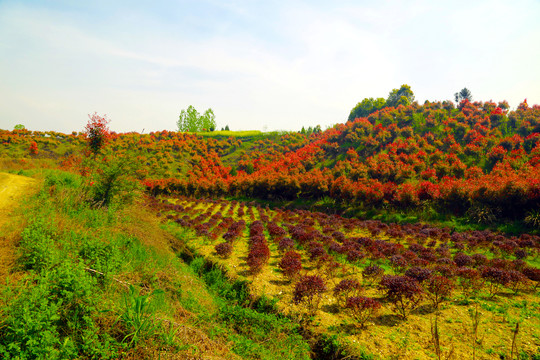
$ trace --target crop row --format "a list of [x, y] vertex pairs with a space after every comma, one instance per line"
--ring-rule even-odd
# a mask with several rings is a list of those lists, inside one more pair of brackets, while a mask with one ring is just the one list
[[[540, 281], [540, 269], [535, 267], [539, 256], [540, 237], [526, 234], [510, 237], [489, 231], [452, 232], [449, 228], [439, 228], [418, 224], [385, 224], [378, 221], [364, 221], [302, 210], [272, 210], [251, 204], [218, 200], [196, 199], [180, 197], [173, 200], [154, 201], [154, 205], [171, 220], [196, 231], [197, 235], [216, 242], [215, 249], [217, 255], [225, 259], [231, 255], [236, 242], [246, 237], [248, 242], [247, 265], [251, 274], [256, 275], [267, 265], [273, 247], [280, 259], [278, 266], [287, 279], [295, 283], [296, 302], [305, 303], [310, 312], [315, 311], [320, 293], [331, 283], [335, 284], [333, 291], [336, 299], [341, 298], [341, 305], [350, 307], [365, 306], [378, 307], [370, 300], [360, 300], [359, 294], [363, 287], [379, 287], [394, 305], [397, 313], [403, 317], [423, 298], [429, 298], [435, 308], [456, 287], [466, 294], [483, 290], [492, 297], [505, 288], [515, 293], [526, 288], [537, 287]], [[302, 277], [302, 269], [313, 266], [316, 271]], [[362, 274], [362, 281], [352, 280], [351, 274]]]

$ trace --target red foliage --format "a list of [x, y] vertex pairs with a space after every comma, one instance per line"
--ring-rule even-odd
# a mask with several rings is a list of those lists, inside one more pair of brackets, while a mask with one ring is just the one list
[[371, 318], [377, 314], [381, 307], [380, 302], [372, 298], [366, 297], [349, 297], [346, 301], [345, 307], [350, 310], [351, 314], [361, 327], [364, 327], [367, 321]]
[[84, 133], [87, 139], [89, 148], [92, 153], [97, 154], [103, 147], [111, 137], [111, 133], [108, 127], [109, 120], [105, 116], [101, 117], [96, 112], [92, 115], [88, 115], [89, 119], [90, 119], [85, 127]]
[[299, 279], [295, 286], [293, 294], [293, 302], [296, 304], [304, 304], [309, 314], [315, 314], [319, 307], [320, 302], [322, 294], [327, 291], [326, 285], [324, 281], [320, 276], [316, 275], [306, 275]]
[[302, 270], [302, 266], [301, 255], [296, 252], [292, 250], [290, 250], [285, 253], [280, 262], [278, 266], [282, 269], [284, 275], [289, 279], [293, 279], [300, 275], [300, 271]]
[[385, 293], [387, 300], [393, 304], [395, 312], [403, 318], [406, 319], [409, 312], [418, 306], [423, 295], [423, 291], [416, 280], [410, 277], [397, 275], [396, 276], [388, 275], [384, 275], [380, 283], [380, 287]]
[[227, 242], [222, 242], [224, 243], [217, 244], [215, 247], [215, 249], [218, 255], [224, 258], [228, 258], [231, 255], [233, 248], [231, 244]]
[[377, 265], [370, 265], [366, 267], [365, 267], [363, 271], [362, 272], [364, 282], [368, 285], [370, 285], [382, 278], [382, 277], [384, 273], [384, 269], [381, 267]]
[[440, 304], [446, 297], [450, 296], [453, 289], [455, 285], [453, 281], [445, 276], [435, 274], [430, 277], [423, 285], [423, 287], [426, 291], [427, 296], [431, 301], [435, 309], [438, 309]]
[[333, 293], [336, 298], [341, 305], [345, 305], [348, 298], [353, 297], [357, 297], [363, 292], [363, 288], [359, 281], [355, 279], [342, 279], [334, 288]]
[[38, 154], [39, 150], [38, 149], [37, 143], [34, 141], [32, 141], [29, 148], [29, 153], [34, 156]]

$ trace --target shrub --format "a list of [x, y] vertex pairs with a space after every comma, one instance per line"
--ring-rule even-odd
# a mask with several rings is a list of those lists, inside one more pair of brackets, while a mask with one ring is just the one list
[[352, 248], [347, 251], [347, 261], [353, 264], [358, 264], [365, 258], [366, 254], [356, 249]]
[[301, 278], [296, 284], [293, 294], [293, 302], [296, 304], [304, 304], [306, 308], [309, 315], [314, 315], [318, 310], [322, 294], [327, 291], [326, 285], [323, 279], [316, 275], [306, 275]]
[[453, 278], [455, 275], [455, 267], [446, 265], [438, 265], [433, 268], [433, 271], [445, 277], [449, 278]]
[[100, 158], [95, 157], [89, 161], [89, 165], [93, 170], [89, 176], [87, 189], [94, 206], [110, 206], [114, 201], [118, 204], [124, 204], [130, 202], [141, 188], [140, 184], [136, 179], [136, 174], [139, 164], [134, 159], [115, 154], [109, 153], [108, 156]]
[[110, 137], [110, 131], [107, 125], [111, 121], [106, 118], [106, 115], [102, 117], [95, 112], [93, 115], [88, 115], [89, 119], [90, 119], [85, 127], [84, 133], [87, 139], [89, 148], [92, 153], [96, 156], [106, 143]]
[[361, 327], [364, 327], [367, 321], [371, 318], [378, 312], [381, 307], [380, 302], [372, 298], [366, 297], [349, 297], [346, 301], [345, 308], [349, 309], [354, 319], [358, 322]]
[[522, 269], [523, 276], [524, 275], [525, 276], [534, 283], [534, 287], [536, 290], [540, 284], [540, 269], [531, 267], [526, 267]]
[[516, 270], [508, 270], [508, 278], [509, 276], [508, 287], [510, 288], [517, 294], [520, 288], [523, 287], [527, 279], [522, 273]]
[[38, 154], [39, 152], [37, 144], [35, 141], [32, 141], [29, 148], [29, 153], [34, 156]]
[[488, 258], [483, 254], [476, 253], [471, 256], [474, 262], [474, 265], [477, 267], [484, 265], [488, 262]]
[[292, 280], [297, 277], [302, 269], [301, 255], [296, 252], [292, 250], [288, 250], [284, 255], [279, 264], [279, 266], [282, 270], [284, 275], [289, 279]]
[[370, 286], [375, 282], [379, 281], [382, 277], [384, 273], [384, 269], [381, 267], [377, 265], [368, 265], [362, 272], [364, 284], [366, 284]]
[[515, 250], [514, 254], [516, 258], [517, 259], [521, 260], [526, 258], [528, 256], [528, 252], [526, 250], [522, 249], [518, 249], [516, 250]]
[[481, 289], [482, 285], [482, 281], [481, 276], [479, 271], [475, 269], [467, 267], [461, 267], [456, 270], [456, 273], [459, 278], [459, 283], [462, 289], [465, 294], [469, 294], [473, 291], [477, 291]]
[[492, 297], [499, 291], [501, 286], [506, 286], [510, 281], [510, 276], [507, 271], [501, 268], [493, 267], [486, 267], [481, 270], [481, 274], [482, 278], [486, 280], [490, 285], [488, 291]]
[[415, 279], [408, 276], [393, 275], [384, 275], [380, 283], [380, 287], [385, 293], [387, 300], [392, 303], [395, 312], [405, 320], [410, 311], [417, 307], [422, 298], [423, 292], [419, 284]]
[[327, 254], [325, 249], [321, 243], [316, 241], [311, 241], [308, 245], [308, 247], [307, 251], [309, 255], [311, 261], [314, 261]]
[[278, 246], [278, 250], [283, 252], [288, 250], [293, 249], [295, 244], [293, 239], [287, 238], [283, 238], [279, 241]]
[[231, 254], [233, 249], [232, 245], [228, 242], [222, 242], [224, 243], [217, 244], [215, 247], [215, 249], [218, 255], [223, 258], [225, 259], [229, 258]]
[[251, 246], [248, 254], [247, 263], [249, 267], [252, 274], [258, 274], [267, 263], [270, 255], [270, 251], [265, 241], [257, 242], [252, 245]]
[[333, 293], [337, 300], [340, 305], [345, 306], [348, 298], [353, 297], [357, 297], [362, 293], [363, 289], [360, 283], [355, 279], [342, 279], [335, 287]]
[[454, 257], [454, 261], [457, 266], [462, 267], [466, 267], [471, 266], [474, 262], [473, 258], [461, 252], [458, 252]]
[[408, 264], [407, 260], [401, 255], [394, 255], [390, 257], [390, 263], [395, 273], [400, 273], [404, 271]]
[[320, 273], [327, 279], [333, 279], [338, 276], [338, 272], [340, 271], [343, 273], [345, 270], [345, 266], [342, 264], [338, 262], [332, 257], [328, 254], [328, 259], [322, 263], [319, 269]]
[[415, 266], [410, 268], [405, 272], [405, 276], [407, 276], [414, 279], [420, 283], [421, 283], [426, 280], [430, 277], [433, 271], [430, 269]]
[[430, 278], [426, 280], [423, 286], [426, 291], [428, 297], [431, 301], [435, 309], [439, 309], [439, 304], [447, 297], [451, 295], [451, 293], [455, 286], [453, 281], [448, 278], [444, 276], [435, 274], [435, 275], [430, 276]]

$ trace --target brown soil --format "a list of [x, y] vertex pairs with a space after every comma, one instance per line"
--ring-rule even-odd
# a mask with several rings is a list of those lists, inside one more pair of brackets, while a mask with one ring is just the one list
[[21, 217], [14, 211], [19, 205], [22, 199], [33, 192], [37, 187], [37, 181], [31, 178], [4, 173], [0, 173], [0, 284], [5, 283], [6, 277], [14, 267], [16, 256], [16, 245], [21, 228]]

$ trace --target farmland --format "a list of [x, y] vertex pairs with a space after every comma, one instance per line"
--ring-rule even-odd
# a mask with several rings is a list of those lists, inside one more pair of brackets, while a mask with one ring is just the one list
[[[511, 342], [514, 327], [518, 323], [527, 332], [522, 334], [522, 342], [532, 347], [521, 351], [535, 351], [540, 320], [534, 292], [538, 282], [521, 275], [539, 267], [539, 253], [526, 246], [539, 240], [535, 235], [511, 239], [489, 232], [451, 233], [444, 229], [415, 225], [389, 225], [374, 221], [360, 221], [304, 211], [276, 211], [236, 202], [176, 198], [157, 201], [153, 206], [172, 223], [191, 228], [195, 234], [188, 246], [224, 268], [233, 277], [250, 281], [250, 291], [278, 299], [278, 305], [285, 314], [308, 323], [321, 333], [336, 335], [345, 341], [352, 354], [372, 353], [388, 359], [393, 356], [422, 357], [433, 352], [430, 325], [437, 317], [445, 352], [452, 348], [456, 356], [468, 356], [478, 344], [472, 331], [474, 313], [480, 314], [481, 350], [476, 358], [490, 358], [489, 353], [504, 353]], [[395, 303], [385, 300], [384, 276], [400, 276], [404, 274], [416, 278], [421, 282], [421, 300], [402, 309]], [[365, 326], [360, 326], [340, 295], [371, 297], [385, 303], [384, 310], [372, 313]], [[324, 281], [326, 289], [318, 295], [320, 299], [315, 312], [306, 301], [295, 303], [295, 282], [307, 276], [318, 276]], [[301, 266], [292, 276], [287, 276], [283, 260], [289, 250], [300, 254]], [[500, 281], [491, 274], [500, 270], [513, 274], [516, 278]], [[258, 254], [255, 244], [259, 236], [268, 248], [269, 255]], [[510, 255], [504, 247], [514, 241], [519, 255]], [[233, 247], [229, 254], [219, 250], [224, 238]], [[521, 258], [518, 248], [530, 254], [528, 259]], [[346, 288], [347, 281], [359, 283], [358, 287]], [[382, 272], [374, 276], [368, 271], [378, 267]], [[262, 267], [251, 258], [264, 258]], [[450, 290], [438, 294], [446, 284]], [[436, 295], [445, 297], [443, 301], [436, 300]]]

